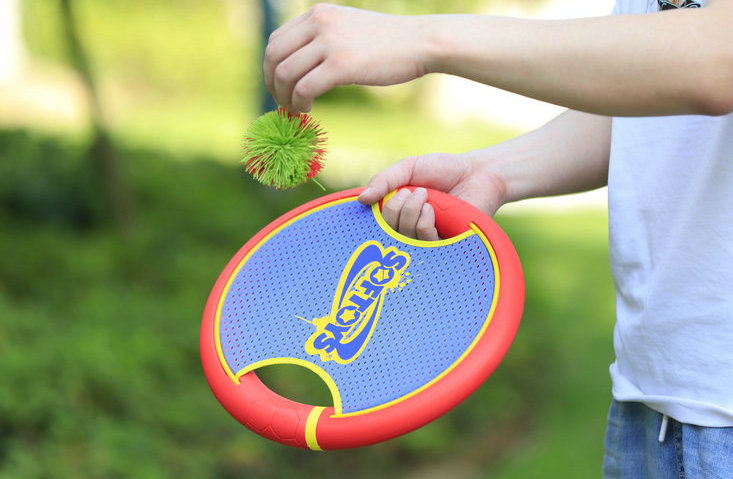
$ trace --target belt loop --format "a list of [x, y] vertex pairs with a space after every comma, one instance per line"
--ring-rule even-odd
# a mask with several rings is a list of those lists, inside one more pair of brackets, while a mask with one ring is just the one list
[[661, 443], [665, 441], [668, 424], [668, 416], [665, 414], [663, 414], [659, 433], [658, 440]]

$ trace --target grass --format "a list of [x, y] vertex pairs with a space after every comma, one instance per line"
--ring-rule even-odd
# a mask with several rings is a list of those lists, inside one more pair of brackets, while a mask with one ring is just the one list
[[[604, 215], [498, 216], [498, 220], [516, 244], [526, 274], [527, 300], [523, 322], [513, 348], [495, 374], [467, 401], [438, 421], [402, 438], [362, 450], [315, 454], [274, 445], [243, 429], [220, 408], [203, 380], [197, 352], [198, 323], [206, 296], [221, 268], [242, 243], [271, 219], [321, 192], [308, 186], [285, 192], [274, 192], [253, 182], [237, 167], [224, 165], [215, 158], [179, 158], [149, 150], [122, 148], [141, 214], [136, 227], [123, 237], [105, 228], [94, 210], [94, 190], [86, 187], [84, 145], [16, 130], [0, 134], [0, 153], [11, 161], [2, 164], [0, 191], [0, 248], [6, 252], [0, 265], [0, 346], [3, 352], [0, 410], [0, 478], [113, 477], [335, 477], [348, 468], [356, 468], [353, 477], [429, 477], [431, 471], [454, 471], [438, 477], [517, 477], [592, 476], [598, 471], [608, 386], [612, 300], [606, 260]], [[270, 371], [266, 380], [279, 390], [291, 391], [302, 375], [299, 371]], [[324, 393], [313, 380], [293, 392], [308, 400]]]
[[[274, 218], [322, 192], [312, 185], [277, 193], [249, 179], [238, 165], [242, 132], [258, 113], [260, 65], [254, 2], [140, 2], [78, 0], [80, 26], [100, 78], [102, 97], [140, 213], [137, 223], [122, 237], [107, 227], [99, 209], [99, 193], [89, 173], [85, 132], [61, 137], [39, 133], [36, 129], [0, 131], [0, 352], [0, 478], [259, 478], [342, 477], [346, 470], [354, 479], [380, 477], [460, 479], [599, 476], [605, 413], [610, 398], [607, 368], [612, 358], [613, 296], [607, 257], [606, 216], [601, 213], [498, 215], [497, 220], [517, 246], [525, 272], [527, 296], [522, 326], [506, 359], [487, 383], [455, 410], [422, 429], [394, 441], [361, 450], [318, 454], [285, 448], [261, 439], [240, 426], [217, 404], [203, 378], [198, 357], [198, 327], [205, 299], [222, 267], [245, 240]], [[436, 151], [459, 152], [492, 144], [512, 136], [511, 130], [475, 122], [445, 124], [432, 116], [422, 100], [429, 90], [423, 80], [401, 90], [339, 88], [317, 102], [313, 113], [328, 133], [330, 155], [322, 178], [331, 189], [363, 184], [370, 175], [404, 156]], [[40, 0], [23, 1], [27, 44], [33, 56], [63, 65], [66, 53], [59, 41], [56, 4]], [[297, 399], [322, 403], [329, 396], [317, 379], [297, 368], [279, 368], [262, 372], [270, 386]], [[234, 5], [246, 5], [241, 13], [229, 9]]]
[[549, 321], [544, 341], [552, 342], [552, 357], [553, 367], [551, 392], [544, 400], [545, 404], [531, 441], [508, 461], [486, 478], [563, 477], [585, 478], [599, 476], [603, 450], [602, 444], [607, 408], [610, 403], [610, 382], [607, 370], [612, 358], [613, 290], [607, 263], [607, 234], [605, 215], [584, 213], [550, 215], [539, 218], [513, 217], [505, 227], [510, 233], [514, 226], [527, 227], [525, 222], [530, 221], [535, 232], [530, 243], [525, 236], [517, 245], [527, 278], [528, 307], [523, 321]]

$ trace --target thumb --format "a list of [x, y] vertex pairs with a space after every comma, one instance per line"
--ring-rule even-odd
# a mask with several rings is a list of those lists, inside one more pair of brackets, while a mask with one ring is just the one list
[[395, 190], [401, 186], [410, 184], [413, 174], [417, 157], [408, 157], [374, 175], [369, 182], [366, 189], [359, 196], [358, 201], [367, 205], [377, 202], [390, 192]]

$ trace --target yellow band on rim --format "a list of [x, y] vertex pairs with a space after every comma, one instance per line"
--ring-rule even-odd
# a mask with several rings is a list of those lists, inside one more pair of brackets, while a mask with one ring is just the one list
[[325, 409], [325, 407], [314, 407], [310, 412], [307, 419], [305, 429], [305, 438], [307, 447], [312, 450], [318, 451], [322, 450], [319, 445], [317, 441], [316, 432], [316, 428], [318, 420], [321, 414]]

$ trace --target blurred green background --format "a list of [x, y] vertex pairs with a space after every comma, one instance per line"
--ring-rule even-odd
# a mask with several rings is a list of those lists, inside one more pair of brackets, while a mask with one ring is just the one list
[[[19, 53], [15, 71], [9, 61], [0, 82], [0, 478], [341, 478], [586, 478], [599, 476], [606, 411], [610, 400], [607, 367], [612, 359], [613, 292], [608, 270], [606, 216], [602, 209], [531, 209], [500, 212], [496, 219], [513, 240], [523, 263], [527, 289], [525, 313], [515, 344], [495, 374], [467, 401], [439, 420], [402, 438], [360, 450], [317, 453], [287, 448], [262, 439], [236, 423], [216, 402], [203, 377], [198, 356], [198, 328], [206, 297], [226, 262], [250, 236], [282, 213], [323, 193], [311, 184], [288, 191], [274, 191], [252, 181], [239, 165], [242, 132], [261, 110], [262, 3], [255, 0], [73, 0], [0, 0], [0, 17], [17, 19], [18, 36], [6, 35], [0, 45], [2, 56]], [[495, 143], [520, 133], [516, 128], [473, 118], [447, 122], [429, 106], [433, 80], [426, 78], [406, 86], [373, 89], [339, 88], [317, 100], [313, 112], [329, 135], [329, 159], [321, 179], [331, 191], [364, 184], [370, 175], [406, 155], [438, 151], [459, 152]], [[304, 401], [324, 401], [324, 387], [298, 368], [269, 369], [262, 374], [274, 390]], [[477, 11], [492, 2], [362, 0], [353, 4], [398, 13]], [[278, 1], [274, 12], [280, 21], [305, 10], [311, 1]]]

